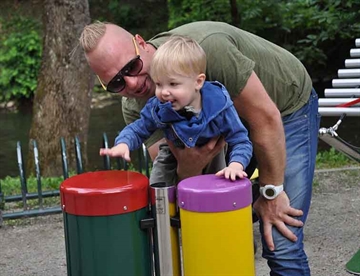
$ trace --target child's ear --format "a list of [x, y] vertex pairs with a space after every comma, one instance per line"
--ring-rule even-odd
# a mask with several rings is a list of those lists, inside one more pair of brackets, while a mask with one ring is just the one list
[[201, 73], [203, 74], [199, 74], [196, 79], [196, 90], [200, 90], [202, 87], [204, 83], [206, 78], [205, 74]]

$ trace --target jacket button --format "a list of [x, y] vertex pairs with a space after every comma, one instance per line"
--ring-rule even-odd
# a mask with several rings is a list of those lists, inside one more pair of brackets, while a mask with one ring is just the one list
[[193, 138], [191, 137], [188, 139], [191, 143], [193, 140]]

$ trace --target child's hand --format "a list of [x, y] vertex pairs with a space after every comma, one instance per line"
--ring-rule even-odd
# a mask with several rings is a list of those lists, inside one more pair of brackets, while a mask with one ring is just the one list
[[115, 146], [110, 149], [106, 148], [101, 148], [100, 150], [100, 154], [101, 156], [108, 155], [112, 157], [121, 157], [127, 161], [128, 162], [132, 161], [131, 160], [130, 157], [130, 153], [129, 148], [125, 143], [121, 143]]
[[236, 177], [242, 178], [247, 177], [247, 175], [243, 169], [243, 168], [242, 164], [235, 162], [231, 162], [228, 167], [226, 167], [222, 170], [216, 173], [216, 176], [223, 176], [227, 179], [231, 179], [233, 181], [237, 180], [236, 179]]

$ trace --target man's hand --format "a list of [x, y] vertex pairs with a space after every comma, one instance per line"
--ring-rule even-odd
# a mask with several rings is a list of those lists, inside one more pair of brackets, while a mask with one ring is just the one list
[[106, 148], [101, 148], [99, 153], [101, 156], [106, 155], [108, 155], [112, 157], [121, 157], [127, 161], [128, 162], [132, 161], [131, 160], [130, 157], [130, 153], [129, 148], [126, 143], [121, 143], [115, 146], [110, 149]]
[[223, 176], [227, 179], [232, 179], [230, 180], [235, 181], [237, 177], [240, 178], [248, 177], [247, 176], [246, 172], [245, 172], [242, 164], [235, 162], [231, 162], [228, 167], [226, 167], [218, 172], [217, 171], [216, 176]]
[[262, 218], [263, 224], [264, 232], [263, 236], [268, 247], [272, 252], [275, 248], [272, 236], [272, 227], [275, 226], [280, 233], [285, 237], [294, 242], [298, 239], [296, 236], [286, 225], [297, 227], [303, 227], [303, 222], [297, 219], [293, 218], [294, 217], [302, 216], [303, 214], [302, 210], [299, 210], [291, 207], [289, 199], [286, 193], [284, 191], [279, 194], [279, 196], [273, 200], [268, 200], [261, 196], [257, 200], [254, 204], [254, 208], [258, 217]]
[[169, 147], [176, 159], [178, 164], [177, 171], [178, 176], [178, 180], [182, 180], [189, 177], [198, 175], [202, 174], [202, 171], [206, 166], [224, 147], [226, 143], [223, 137], [214, 137], [206, 144], [201, 147], [187, 148], [181, 149], [175, 147], [171, 141], [167, 140]]

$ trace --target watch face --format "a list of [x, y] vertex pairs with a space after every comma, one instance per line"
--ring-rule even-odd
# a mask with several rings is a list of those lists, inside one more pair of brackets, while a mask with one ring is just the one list
[[283, 184], [277, 186], [271, 185], [273, 184], [269, 184], [262, 187], [260, 187], [260, 193], [267, 199], [271, 200], [276, 198], [283, 190]]
[[265, 190], [266, 195], [270, 197], [274, 196], [275, 194], [275, 190], [270, 188], [269, 188]]

